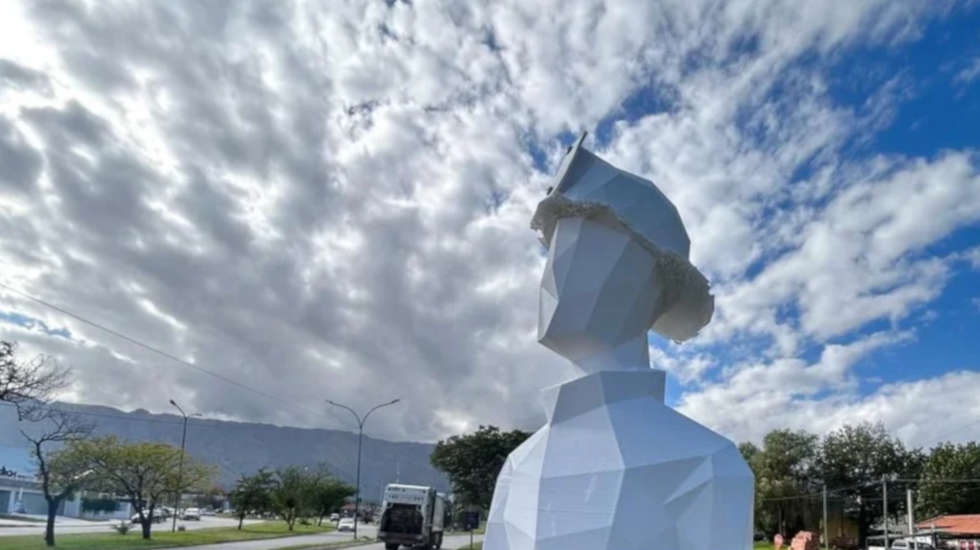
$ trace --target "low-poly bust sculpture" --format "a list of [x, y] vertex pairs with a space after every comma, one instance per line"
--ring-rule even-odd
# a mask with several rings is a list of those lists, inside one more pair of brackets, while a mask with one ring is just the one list
[[532, 222], [549, 251], [540, 289], [538, 338], [541, 343], [570, 360], [583, 376], [545, 390], [548, 422], [510, 455], [498, 477], [487, 526], [484, 550], [718, 550], [751, 548], [754, 480], [751, 472], [732, 442], [664, 405], [664, 371], [650, 369], [647, 333], [651, 329], [678, 342], [693, 337], [711, 318], [714, 303], [705, 278], [688, 262], [689, 240], [675, 207], [651, 182], [613, 167], [582, 147], [583, 135], [563, 158], [554, 188], [539, 205]]

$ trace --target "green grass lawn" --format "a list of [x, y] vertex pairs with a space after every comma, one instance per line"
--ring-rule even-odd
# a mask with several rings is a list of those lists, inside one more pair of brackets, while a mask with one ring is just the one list
[[[56, 530], [56, 548], [75, 550], [123, 550], [186, 546], [255, 539], [275, 538], [296, 535], [327, 532], [333, 530], [332, 526], [315, 527], [296, 524], [293, 532], [289, 532], [285, 523], [276, 521], [246, 525], [240, 532], [235, 527], [206, 529], [173, 533], [159, 524], [155, 525], [151, 540], [142, 540], [138, 524], [125, 536], [115, 533], [106, 526], [106, 533], [68, 534], [58, 535]], [[41, 550], [46, 549], [42, 535], [0, 536], [0, 550]]]

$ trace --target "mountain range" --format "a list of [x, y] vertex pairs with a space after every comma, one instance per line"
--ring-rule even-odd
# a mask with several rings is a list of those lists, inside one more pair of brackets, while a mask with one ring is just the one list
[[[202, 462], [217, 465], [220, 471], [219, 484], [228, 490], [242, 474], [250, 474], [263, 467], [273, 469], [293, 465], [314, 467], [324, 463], [337, 478], [353, 484], [355, 479], [357, 452], [357, 434], [338, 430], [299, 428], [257, 423], [191, 418], [188, 425], [186, 449], [189, 455]], [[433, 486], [444, 493], [450, 487], [446, 477], [430, 465], [429, 457], [434, 445], [420, 442], [395, 442], [365, 436], [363, 440], [361, 467], [362, 498], [367, 501], [380, 500], [383, 488], [387, 483], [396, 482]], [[129, 412], [103, 406], [70, 404], [60, 404], [61, 408], [74, 410], [96, 425], [95, 435], [114, 435], [130, 441], [157, 441], [180, 446], [182, 418], [176, 415], [151, 413], [141, 409]], [[23, 473], [30, 472], [33, 467], [25, 440], [19, 430], [36, 431], [40, 427], [26, 422], [19, 422], [13, 407], [0, 407], [0, 465]]]

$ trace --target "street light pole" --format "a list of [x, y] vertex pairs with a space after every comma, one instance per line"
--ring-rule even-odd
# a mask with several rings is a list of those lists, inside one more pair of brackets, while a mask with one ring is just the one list
[[[169, 403], [178, 409], [183, 418], [183, 424], [181, 442], [181, 447], [178, 472], [177, 487], [175, 488], [174, 503], [174, 509], [172, 521], [172, 532], [176, 532], [176, 524], [179, 507], [179, 502], [182, 486], [182, 474], [184, 458], [186, 438], [188, 420], [188, 416], [178, 404], [172, 398]], [[200, 416], [196, 412], [193, 416]]]
[[377, 409], [398, 403], [401, 400], [397, 398], [391, 401], [377, 405], [370, 409], [362, 418], [358, 413], [348, 406], [329, 400], [326, 401], [331, 405], [345, 409], [353, 415], [358, 425], [358, 445], [356, 469], [355, 494], [354, 527], [353, 537], [356, 541], [357, 535], [359, 517], [360, 487], [360, 470], [362, 449], [363, 429], [365, 423], [370, 415]]

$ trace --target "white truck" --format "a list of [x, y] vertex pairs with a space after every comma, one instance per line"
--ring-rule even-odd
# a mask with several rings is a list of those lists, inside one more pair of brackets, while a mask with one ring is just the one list
[[401, 546], [416, 548], [441, 549], [446, 515], [448, 507], [446, 498], [432, 487], [400, 484], [389, 484], [385, 489], [381, 519], [379, 524], [378, 539], [384, 542], [386, 550], [396, 550]]

